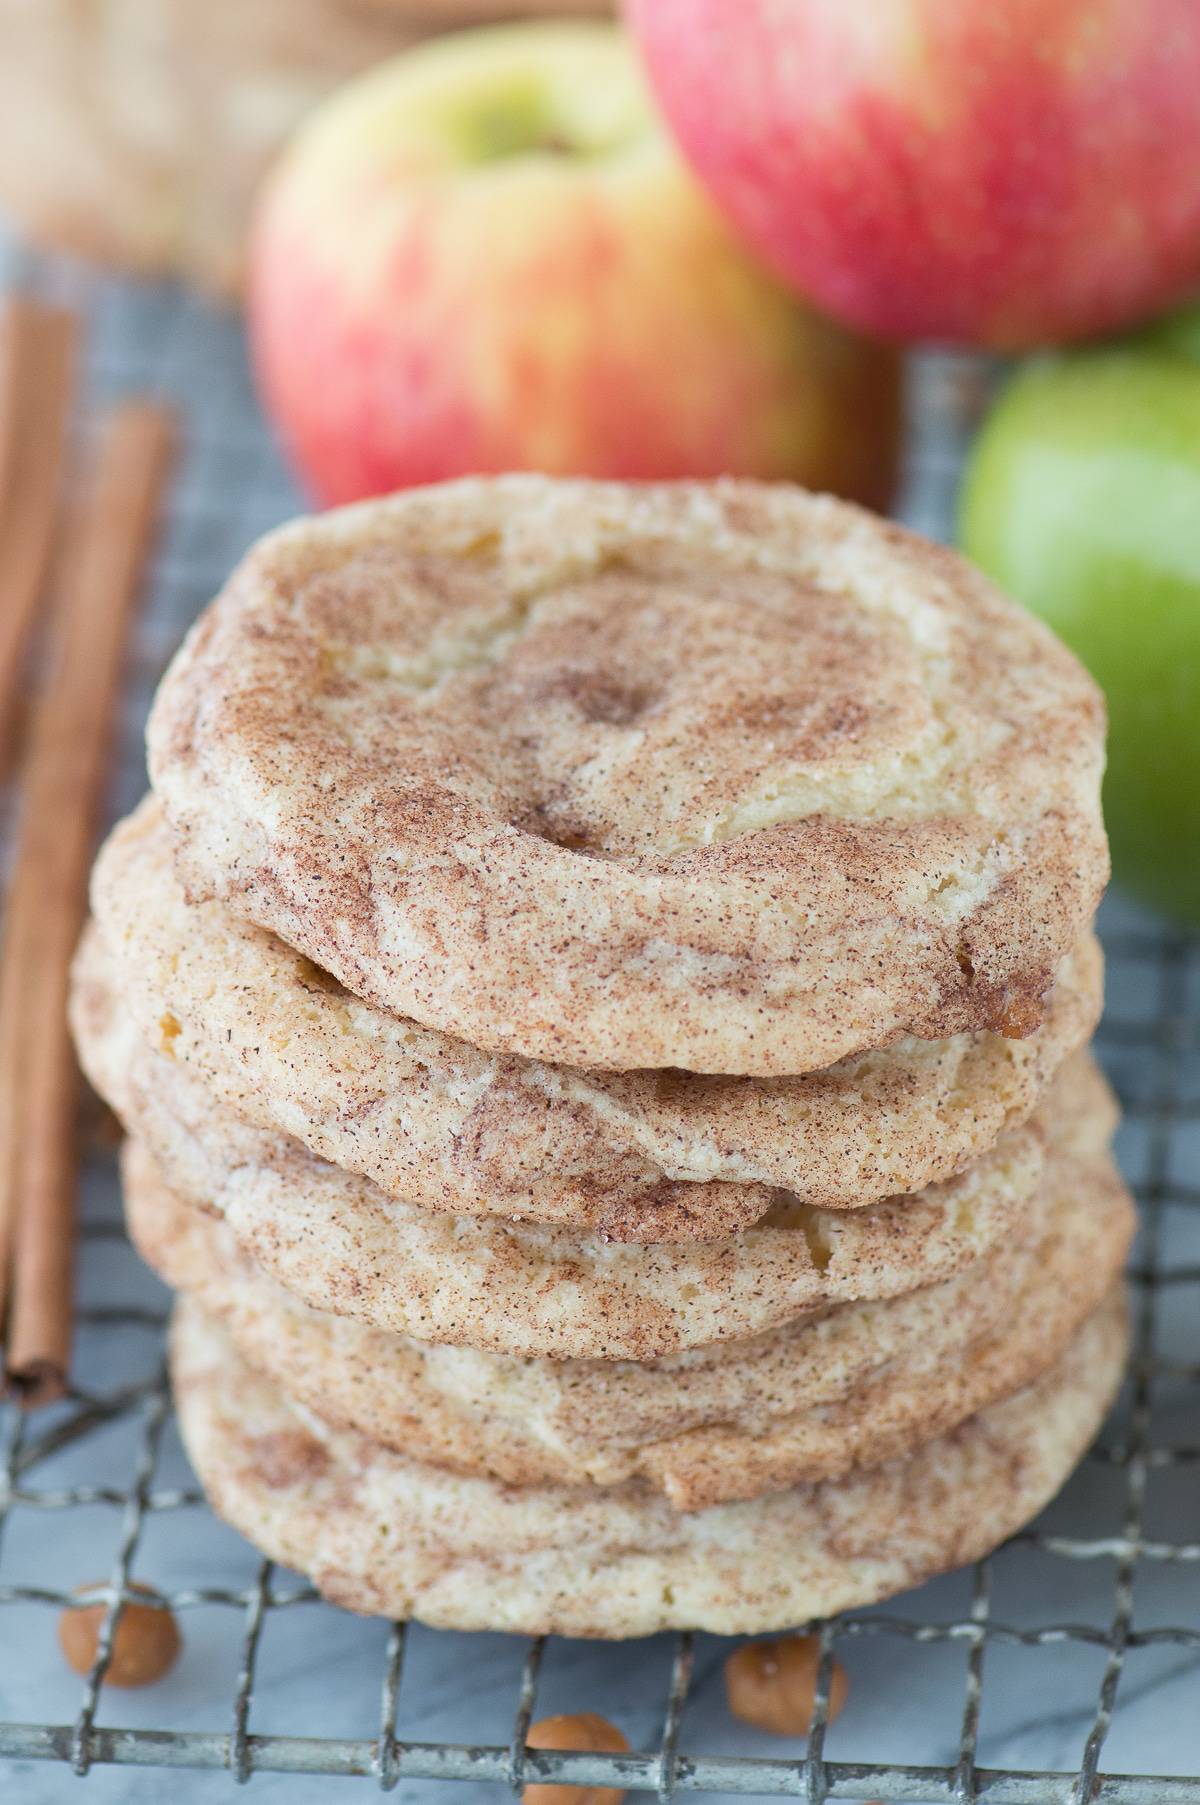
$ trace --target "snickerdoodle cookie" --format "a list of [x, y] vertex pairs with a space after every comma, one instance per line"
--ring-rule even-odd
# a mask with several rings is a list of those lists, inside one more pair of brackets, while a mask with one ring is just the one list
[[1057, 1362], [1038, 1381], [902, 1458], [835, 1481], [771, 1492], [759, 1498], [684, 1514], [637, 1480], [616, 1488], [505, 1485], [412, 1461], [348, 1431], [332, 1429], [242, 1362], [224, 1334], [189, 1301], [179, 1305], [173, 1336], [173, 1378], [183, 1442], [215, 1509], [271, 1557], [309, 1574], [326, 1597], [353, 1610], [451, 1627], [620, 1638], [681, 1626], [728, 1634], [776, 1629], [879, 1599], [985, 1554], [1028, 1521], [1057, 1491], [1092, 1439], [1120, 1380], [1127, 1344], [1126, 1305], [1118, 1287], [1087, 1320]]
[[224, 1105], [249, 1122], [293, 1135], [314, 1153], [425, 1209], [553, 1222], [619, 1240], [716, 1239], [763, 1216], [781, 1187], [820, 1208], [852, 1209], [953, 1176], [1029, 1115], [1064, 1060], [1089, 1038], [1099, 1014], [1103, 966], [1098, 944], [1090, 935], [1060, 964], [1042, 1026], [1020, 1041], [987, 1032], [932, 1042], [907, 1038], [882, 1051], [849, 1056], [830, 1069], [793, 1078], [730, 1078], [666, 1071], [588, 1072], [481, 1050], [357, 999], [284, 942], [215, 901], [188, 905], [171, 863], [168, 839], [157, 804], [151, 798], [113, 832], [97, 863], [91, 894], [110, 978], [144, 1041], [189, 1067]]
[[388, 1196], [368, 1181], [316, 1158], [293, 1139], [250, 1127], [220, 1105], [187, 1067], [142, 1043], [100, 972], [76, 987], [73, 1013], [76, 1038], [89, 1077], [156, 1161], [169, 1188], [188, 1202], [222, 1216], [245, 1251], [290, 1291], [322, 1309], [418, 1339], [518, 1355], [643, 1360], [715, 1341], [748, 1337], [832, 1304], [892, 1297], [952, 1277], [1012, 1235], [1028, 1236], [1030, 1212], [1040, 1204], [1048, 1145], [1086, 1133], [1106, 1141], [1115, 1118], [1111, 1095], [1085, 1054], [1069, 1062], [1028, 1124], [1012, 1128], [968, 1170], [943, 1183], [854, 1211], [824, 1212], [782, 1192], [761, 1220], [720, 1240], [654, 1245], [607, 1242], [556, 1226], [434, 1214]]
[[424, 1343], [311, 1308], [288, 1293], [243, 1253], [228, 1225], [172, 1196], [142, 1146], [126, 1144], [124, 1183], [130, 1232], [147, 1262], [224, 1326], [241, 1357], [328, 1421], [425, 1463], [514, 1484], [616, 1485], [640, 1476], [662, 1491], [677, 1509], [696, 1509], [804, 1482], [829, 1479], [897, 1457], [1033, 1381], [1058, 1359], [1079, 1327], [1116, 1282], [1133, 1229], [1133, 1207], [1107, 1153], [1083, 1134], [1079, 1146], [1056, 1148], [1045, 1179], [1044, 1209], [1032, 1211], [1028, 1228], [955, 1277], [892, 1300], [846, 1305], [814, 1313], [749, 1340], [718, 1343], [647, 1363], [528, 1359]]
[[1089, 923], [1109, 869], [1099, 807], [1104, 714], [1098, 690], [1061, 644], [956, 556], [851, 507], [797, 490], [735, 482], [636, 486], [509, 476], [436, 486], [287, 526], [260, 542], [192, 633], [160, 688], [149, 731], [151, 768], [189, 895], [217, 898], [298, 948], [356, 995], [485, 1048], [586, 1067], [796, 1075], [902, 1038], [1036, 1028], [1057, 969]]

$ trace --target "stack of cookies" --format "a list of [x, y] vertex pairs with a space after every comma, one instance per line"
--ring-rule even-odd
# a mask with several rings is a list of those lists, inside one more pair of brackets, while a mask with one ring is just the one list
[[1094, 1434], [1119, 1380], [1127, 1339], [1119, 1275], [1133, 1216], [1107, 1150], [1115, 1112], [1085, 1048], [1101, 1006], [1101, 957], [1090, 924], [1108, 869], [1098, 801], [1104, 719], [1098, 693], [1065, 649], [952, 555], [852, 508], [793, 490], [734, 483], [636, 487], [516, 477], [436, 487], [285, 527], [254, 549], [191, 635], [161, 687], [149, 730], [153, 792], [102, 851], [75, 985], [74, 1024], [87, 1070], [129, 1129], [124, 1178], [131, 1231], [147, 1259], [182, 1293], [171, 1347], [181, 1430], [214, 1507], [264, 1549], [350, 1608], [456, 1626], [623, 1637], [677, 1625], [731, 1632], [778, 1627], [875, 1599], [986, 1552], [1054, 1494]]

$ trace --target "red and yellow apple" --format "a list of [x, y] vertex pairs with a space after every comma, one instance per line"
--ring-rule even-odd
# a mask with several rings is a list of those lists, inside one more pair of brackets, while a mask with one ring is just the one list
[[1200, 285], [1200, 4], [1195, 0], [712, 0], [628, 0], [628, 15], [663, 113], [695, 170], [749, 244], [804, 294], [848, 324], [898, 340], [937, 339], [1008, 348], [1075, 338], [1133, 322]]
[[500, 27], [448, 37], [416, 48], [352, 84], [316, 113], [287, 150], [263, 193], [253, 234], [250, 306], [253, 350], [261, 392], [300, 474], [319, 501], [333, 503], [461, 474], [522, 468], [634, 479], [736, 474], [796, 480], [883, 505], [891, 488], [897, 440], [898, 376], [895, 354], [830, 323], [761, 271], [738, 246], [657, 123], [634, 54], [616, 26], [580, 22]]

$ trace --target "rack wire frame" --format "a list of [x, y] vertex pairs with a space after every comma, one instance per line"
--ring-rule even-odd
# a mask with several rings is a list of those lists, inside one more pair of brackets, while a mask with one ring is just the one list
[[[1200, 1208], [1200, 1187], [1177, 1179], [1174, 1142], [1187, 1123], [1200, 1123], [1200, 1096], [1182, 1082], [1185, 1057], [1200, 1050], [1200, 1012], [1187, 1005], [1191, 940], [1153, 927], [1108, 936], [1109, 964], [1130, 968], [1155, 1003], [1147, 1019], [1106, 1021], [1099, 1040], [1129, 1115], [1145, 1124], [1148, 1151], [1138, 1193], [1145, 1227], [1134, 1269], [1135, 1333], [1128, 1426], [1122, 1438], [1104, 1437], [1087, 1461], [1123, 1476], [1123, 1506], [1110, 1534], [1086, 1538], [1030, 1527], [1010, 1545], [1086, 1566], [1112, 1601], [1107, 1623], [1056, 1622], [1026, 1629], [994, 1615], [994, 1560], [976, 1565], [966, 1613], [927, 1623], [890, 1607], [814, 1625], [822, 1654], [806, 1751], [800, 1759], [690, 1754], [683, 1731], [693, 1667], [693, 1638], [677, 1636], [656, 1747], [622, 1755], [540, 1751], [527, 1746], [546, 1652], [543, 1638], [528, 1645], [507, 1742], [477, 1746], [398, 1737], [396, 1725], [404, 1671], [406, 1627], [392, 1625], [380, 1679], [378, 1729], [371, 1739], [260, 1734], [253, 1727], [256, 1668], [266, 1619], [316, 1601], [314, 1589], [262, 1561], [250, 1586], [179, 1588], [165, 1572], [137, 1601], [180, 1614], [216, 1605], [242, 1617], [237, 1676], [225, 1731], [107, 1727], [97, 1721], [113, 1647], [147, 1525], [157, 1514], [207, 1509], [200, 1491], [156, 1484], [157, 1455], [172, 1410], [164, 1365], [138, 1383], [72, 1390], [65, 1408], [32, 1416], [5, 1409], [0, 1458], [0, 1538], [18, 1510], [54, 1514], [97, 1505], [119, 1513], [116, 1547], [107, 1583], [85, 1597], [105, 1607], [96, 1655], [71, 1722], [0, 1722], [0, 1758], [65, 1762], [79, 1776], [103, 1764], [223, 1770], [239, 1782], [263, 1771], [360, 1777], [389, 1792], [403, 1779], [500, 1782], [519, 1792], [527, 1782], [554, 1780], [656, 1793], [662, 1801], [690, 1792], [799, 1796], [811, 1805], [839, 1797], [1042, 1805], [1100, 1800], [1116, 1805], [1200, 1805], [1200, 1776], [1105, 1771], [1104, 1758], [1129, 1654], [1160, 1643], [1200, 1653], [1200, 1583], [1179, 1591], [1179, 1622], [1139, 1628], [1134, 1609], [1134, 1577], [1145, 1564], [1167, 1563], [1200, 1580], [1200, 1540], [1158, 1540], [1146, 1532], [1147, 1484], [1155, 1470], [1200, 1465], [1200, 1446], [1158, 1438], [1155, 1389], [1163, 1382], [1200, 1388], [1200, 1363], [1165, 1360], [1157, 1352], [1156, 1315], [1169, 1288], [1200, 1284], [1200, 1264], [1173, 1255], [1167, 1212]], [[129, 807], [143, 783], [139, 733], [148, 698], [167, 655], [232, 558], [260, 531], [291, 511], [296, 500], [250, 401], [236, 324], [178, 292], [137, 288], [0, 243], [0, 277], [80, 306], [89, 320], [88, 384], [92, 398], [135, 389], [173, 397], [183, 412], [186, 447], [132, 665], [115, 807]], [[961, 1649], [963, 1676], [956, 1759], [949, 1765], [832, 1761], [825, 1754], [834, 1651], [853, 1640], [880, 1636]], [[1105, 1658], [1089, 1726], [1075, 1767], [1052, 1771], [978, 1766], [977, 1750], [989, 1650], [1065, 1645], [1101, 1650]], [[990, 371], [962, 358], [929, 356], [915, 366], [903, 513], [924, 529], [945, 534], [963, 446], [986, 396]], [[38, 1484], [39, 1467], [120, 1418], [139, 1423], [134, 1461], [125, 1477], [100, 1464], [94, 1482], [56, 1490]], [[33, 1604], [59, 1611], [81, 1595], [25, 1582], [6, 1571], [0, 1542], [0, 1647], [5, 1605]], [[135, 1327], [161, 1339], [165, 1312], [103, 1305], [83, 1312], [82, 1322], [98, 1330]], [[84, 1218], [83, 1253], [122, 1232], [110, 1218]]]

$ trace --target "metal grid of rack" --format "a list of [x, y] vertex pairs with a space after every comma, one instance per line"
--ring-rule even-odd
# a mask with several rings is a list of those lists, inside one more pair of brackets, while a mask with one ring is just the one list
[[[161, 1355], [166, 1306], [153, 1284], [129, 1291], [121, 1276], [136, 1264], [121, 1231], [111, 1147], [97, 1121], [84, 1186], [78, 1384], [64, 1403], [31, 1417], [6, 1411], [0, 1451], [0, 1710], [40, 1661], [59, 1700], [68, 1684], [48, 1627], [78, 1581], [105, 1572], [93, 1595], [106, 1606], [97, 1659], [70, 1711], [0, 1723], [0, 1761], [59, 1761], [81, 1775], [114, 1764], [224, 1770], [239, 1781], [261, 1772], [360, 1777], [386, 1790], [410, 1780], [500, 1782], [555, 1778], [659, 1793], [798, 1794], [815, 1805], [827, 1797], [992, 1801], [1005, 1805], [1100, 1798], [1124, 1805], [1200, 1804], [1200, 1727], [1180, 1736], [1163, 1773], [1121, 1758], [1122, 1713], [1152, 1683], [1167, 1687], [1200, 1671], [1200, 1497], [1200, 1043], [1200, 946], [1121, 906], [1105, 905], [1111, 1003], [1099, 1047], [1128, 1112], [1121, 1150], [1144, 1215], [1132, 1276], [1138, 1336], [1129, 1385], [1100, 1443], [1048, 1516], [970, 1574], [887, 1606], [820, 1625], [822, 1676], [808, 1741], [777, 1755], [760, 1737], [705, 1747], [724, 1647], [712, 1638], [657, 1638], [635, 1671], [662, 1670], [657, 1730], [626, 1756], [553, 1754], [527, 1749], [526, 1732], [562, 1664], [579, 1679], [569, 1644], [505, 1644], [515, 1686], [490, 1738], [437, 1740], [404, 1717], [415, 1657], [428, 1668], [438, 1637], [331, 1615], [305, 1583], [251, 1558], [230, 1534], [214, 1567], [193, 1574], [186, 1525], [208, 1510], [179, 1459], [170, 1459], [171, 1409]], [[150, 389], [180, 404], [186, 441], [132, 664], [113, 811], [132, 805], [144, 782], [139, 733], [151, 690], [179, 636], [250, 539], [294, 509], [295, 498], [252, 403], [237, 324], [170, 290], [139, 289], [0, 247], [0, 274], [76, 303], [89, 318], [88, 387], [94, 397]], [[189, 1625], [215, 1613], [236, 1628], [194, 1681], [214, 1726], [174, 1726], [152, 1695], [129, 1726], [111, 1725], [105, 1679], [114, 1630], [135, 1579]], [[258, 1722], [262, 1652], [269, 1627], [285, 1617], [318, 1657], [332, 1616], [356, 1644], [356, 1673], [375, 1662], [372, 1705], [357, 1704], [353, 1734], [280, 1734]], [[964, 359], [928, 357], [915, 366], [903, 514], [920, 528], [945, 535], [962, 447], [987, 390], [987, 372]], [[1017, 1747], [1005, 1718], [1015, 1702], [1061, 1696], [1055, 1764], [990, 1761], [988, 1749]], [[937, 1692], [906, 1679], [911, 1707], [904, 1736], [876, 1734], [872, 1684], [925, 1651], [941, 1657]], [[826, 1720], [827, 1684], [835, 1649], [865, 1692], [849, 1760]], [[65, 1524], [87, 1517], [91, 1572], [67, 1572]], [[611, 1650], [593, 1654], [585, 1704], [605, 1710], [594, 1675], [629, 1666]]]

